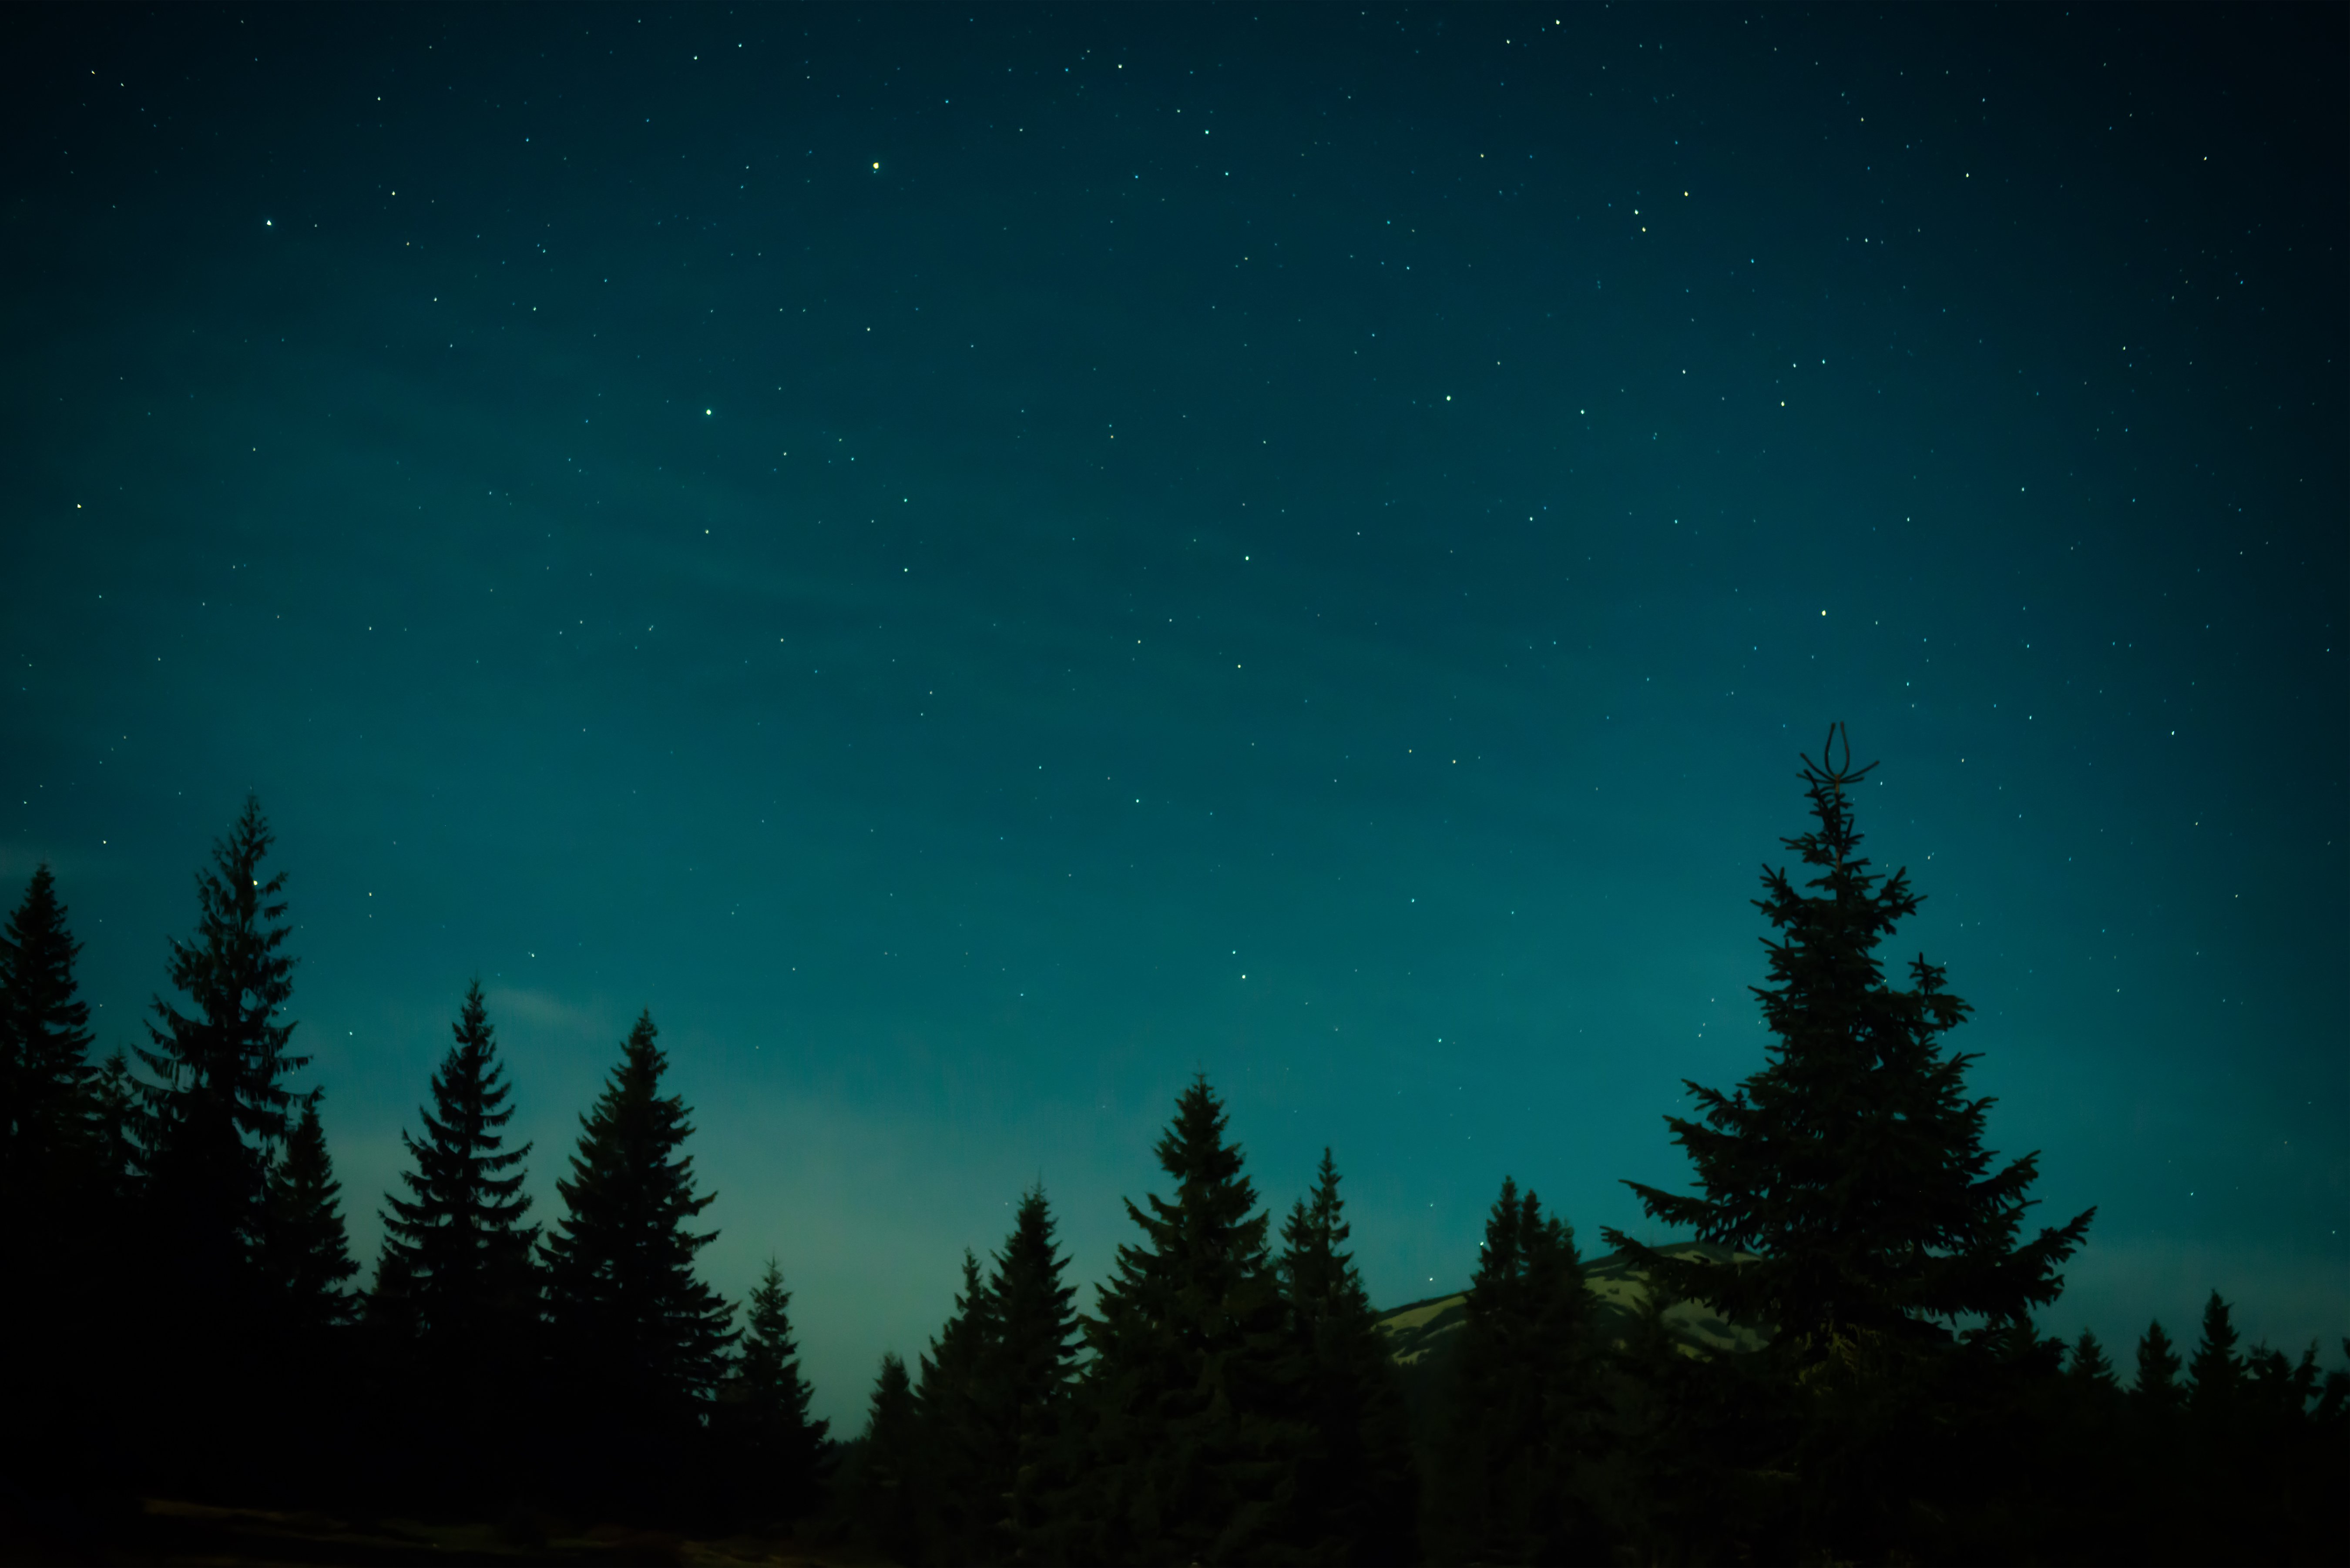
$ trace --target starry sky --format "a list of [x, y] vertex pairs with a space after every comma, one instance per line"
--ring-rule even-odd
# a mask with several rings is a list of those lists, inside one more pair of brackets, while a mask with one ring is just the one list
[[468, 978], [482, 977], [515, 1085], [539, 1216], [629, 1023], [650, 1006], [695, 1118], [715, 1284], [739, 1295], [770, 1251], [783, 1262], [820, 1414], [855, 1425], [881, 1351], [918, 1352], [947, 1312], [962, 1248], [999, 1245], [1024, 1186], [1045, 1182], [1082, 1279], [1104, 1278], [1180, 1085], [1211, 1075], [1266, 1199], [1284, 1209], [1333, 1147], [1374, 1297], [1390, 1304], [1459, 1287], [1502, 1176], [1532, 1184], [1596, 1250], [1602, 1223], [1657, 1238], [1618, 1182], [1686, 1178], [1659, 1117], [1761, 1065], [1759, 871], [1804, 824], [1797, 757], [1843, 720], [1871, 774], [1860, 826], [1928, 898], [1890, 951], [1947, 962], [1999, 1150], [2043, 1150], [2042, 1219], [2100, 1210], [2048, 1329], [2130, 1343], [2151, 1314], [2182, 1334], [2216, 1285], [2247, 1330], [2293, 1346], [2350, 1328], [2346, 597], [2344, 14], [2342, 9], [712, 8], [60, 9], [16, 16], [1, 98], [13, 151], [0, 254], [0, 628], [8, 661], [0, 874], [56, 867], [105, 1050], [134, 1044], [211, 844], [255, 791], [290, 876], [298, 1016], [362, 1257]]

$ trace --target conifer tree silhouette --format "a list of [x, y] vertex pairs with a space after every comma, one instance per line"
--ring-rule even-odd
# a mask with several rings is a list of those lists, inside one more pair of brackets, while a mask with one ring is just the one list
[[866, 1540], [889, 1560], [905, 1563], [916, 1561], [921, 1547], [920, 1496], [923, 1486], [920, 1452], [919, 1414], [905, 1363], [895, 1352], [885, 1352], [869, 1403], [868, 1417], [847, 1488], [850, 1514]]
[[117, 1048], [94, 1073], [88, 1085], [97, 1161], [92, 1195], [116, 1207], [118, 1213], [130, 1191], [140, 1151], [135, 1135], [144, 1115], [141, 1086], [131, 1072], [126, 1053]]
[[1001, 1500], [984, 1549], [990, 1560], [1014, 1562], [1046, 1532], [1045, 1501], [1066, 1485], [1066, 1433], [1081, 1329], [1074, 1308], [1075, 1288], [1063, 1282], [1066, 1261], [1056, 1250], [1054, 1221], [1041, 1183], [1022, 1195], [1013, 1231], [996, 1257], [987, 1289], [993, 1332], [981, 1352], [975, 1377], [975, 1411], [983, 1445], [983, 1495]]
[[2064, 1282], [2055, 1270], [2080, 1246], [2095, 1210], [2019, 1242], [2038, 1155], [2027, 1154], [1994, 1171], [1982, 1141], [1991, 1099], [1967, 1097], [1963, 1081], [1973, 1054], [1944, 1054], [1940, 1038], [1967, 1017], [1968, 1005], [1944, 989], [1944, 970], [1918, 957], [1906, 992], [1886, 986], [1876, 949], [1919, 904], [1902, 870], [1882, 879], [1858, 853], [1853, 794], [1871, 769], [1832, 760], [1840, 724], [1817, 763], [1805, 757], [1802, 774], [1817, 826], [1783, 843], [1818, 873], [1800, 891], [1783, 870], [1765, 868], [1762, 910], [1784, 939], [1766, 940], [1773, 985], [1755, 989], [1773, 1036], [1767, 1064], [1729, 1095], [1690, 1083], [1702, 1119], [1668, 1116], [1668, 1125], [1694, 1164], [1701, 1193], [1685, 1196], [1627, 1181], [1650, 1217], [1758, 1257], [1733, 1269], [1662, 1254], [1610, 1228], [1602, 1234], [1685, 1297], [1707, 1300], [1732, 1320], [1773, 1330], [1782, 1345], [1805, 1342], [1815, 1357], [1849, 1331], [1947, 1339], [1947, 1322], [1969, 1316], [2013, 1321], [2054, 1300]]
[[1078, 1400], [1090, 1466], [1074, 1511], [1079, 1529], [1057, 1550], [1082, 1562], [1209, 1563], [1248, 1561], [1272, 1554], [1285, 1538], [1305, 1428], [1294, 1416], [1302, 1370], [1291, 1348], [1279, 1279], [1267, 1252], [1268, 1216], [1259, 1211], [1239, 1148], [1224, 1140], [1228, 1118], [1203, 1075], [1180, 1095], [1173, 1123], [1154, 1151], [1176, 1189], [1172, 1201], [1150, 1195], [1145, 1209], [1126, 1205], [1143, 1240], [1119, 1247], [1113, 1273], [1085, 1328], [1094, 1354]]
[[2189, 1386], [2187, 1406], [2197, 1419], [2209, 1425], [2223, 1425], [2235, 1412], [2245, 1378], [2245, 1359], [2236, 1353], [2240, 1336], [2232, 1324], [2230, 1309], [2215, 1288], [2209, 1298], [2203, 1314], [2200, 1338], [2188, 1364]]
[[1489, 1220], [1477, 1269], [1466, 1299], [1441, 1484], [1443, 1534], [1452, 1552], [1468, 1561], [1549, 1562], [1569, 1560], [1591, 1549], [1596, 1527], [1574, 1493], [1575, 1474], [1596, 1431], [1597, 1398], [1590, 1303], [1571, 1231], [1559, 1216], [1544, 1216], [1537, 1196], [1505, 1178]]
[[62, 1495], [114, 1469], [95, 1414], [120, 1407], [123, 1340], [141, 1320], [127, 1304], [133, 1273], [125, 1260], [120, 1121], [113, 1114], [116, 1080], [103, 1077], [89, 1064], [89, 1008], [78, 996], [73, 971], [81, 945], [72, 938], [49, 867], [38, 866], [0, 936], [0, 1258], [6, 1258], [13, 1282], [0, 1293], [0, 1407], [9, 1413], [0, 1438], [0, 1464], [19, 1496]]
[[150, 1449], [165, 1467], [164, 1484], [206, 1490], [243, 1488], [266, 1469], [282, 1434], [275, 1421], [272, 1331], [289, 1303], [260, 1266], [269, 1222], [270, 1173], [293, 1126], [287, 1077], [308, 1063], [288, 1049], [296, 1024], [283, 1016], [292, 992], [285, 873], [264, 870], [274, 836], [256, 800], [251, 797], [197, 877], [198, 921], [192, 940], [172, 940], [168, 977], [191, 1011], [158, 996], [150, 1006], [149, 1044], [136, 1050], [151, 1080], [135, 1083], [133, 1179], [152, 1285], [173, 1303], [175, 1335], [189, 1351], [157, 1366], [142, 1390], [162, 1437]]
[[321, 1093], [315, 1091], [301, 1097], [302, 1108], [269, 1175], [265, 1225], [257, 1259], [277, 1304], [281, 1321], [299, 1335], [315, 1336], [322, 1331], [352, 1322], [359, 1304], [346, 1284], [359, 1271], [349, 1254], [336, 1181], [318, 1110]]
[[2066, 1367], [2066, 1376], [2079, 1387], [2118, 1391], [2119, 1385], [2110, 1361], [2094, 1333], [2085, 1327], [2075, 1343]]
[[515, 1394], [537, 1308], [534, 1250], [540, 1231], [522, 1221], [531, 1205], [521, 1166], [533, 1146], [504, 1148], [503, 1129], [515, 1115], [481, 985], [470, 983], [452, 1030], [453, 1043], [430, 1081], [432, 1105], [418, 1111], [423, 1135], [400, 1134], [412, 1168], [400, 1173], [409, 1197], [386, 1196], [384, 1250], [369, 1310], [397, 1322], [432, 1398], [452, 1422], [489, 1417]]
[[237, 822], [214, 847], [213, 867], [197, 874], [199, 919], [194, 941], [172, 940], [170, 981], [194, 1004], [191, 1013], [159, 997], [151, 1003], [151, 1044], [136, 1053], [156, 1081], [142, 1086], [139, 1160], [144, 1189], [185, 1291], [194, 1299], [234, 1314], [254, 1288], [250, 1261], [262, 1238], [272, 1157], [290, 1131], [288, 1076], [309, 1061], [287, 1052], [295, 1024], [280, 1019], [292, 991], [284, 872], [264, 878], [262, 864], [275, 839], [256, 799], [249, 797]]
[[96, 1157], [89, 1010], [78, 997], [72, 969], [82, 947], [68, 931], [53, 876], [47, 863], [38, 866], [0, 937], [0, 1214], [9, 1223], [48, 1217], [91, 1172], [85, 1169]]
[[1310, 1197], [1296, 1201], [1284, 1223], [1279, 1269], [1295, 1350], [1305, 1366], [1299, 1412], [1310, 1430], [1289, 1527], [1290, 1545], [1310, 1559], [1365, 1564], [1418, 1561], [1418, 1484], [1399, 1384], [1367, 1293], [1346, 1245], [1350, 1236], [1335, 1160], [1326, 1147]]
[[681, 1098], [658, 1093], [667, 1061], [649, 1011], [636, 1021], [601, 1096], [587, 1115], [570, 1177], [556, 1183], [568, 1210], [544, 1245], [547, 1312], [563, 1375], [594, 1407], [603, 1430], [626, 1429], [637, 1438], [675, 1438], [699, 1429], [734, 1338], [732, 1306], [695, 1274], [694, 1258], [718, 1233], [690, 1229], [715, 1197], [694, 1192], [691, 1158], [681, 1150], [692, 1130]]
[[745, 1305], [746, 1328], [732, 1374], [719, 1388], [718, 1429], [731, 1443], [738, 1475], [738, 1501], [760, 1523], [788, 1523], [807, 1512], [816, 1501], [828, 1422], [809, 1416], [810, 1387], [802, 1371], [788, 1314], [790, 1300], [778, 1262], [771, 1255]]
[[914, 1395], [919, 1418], [924, 1482], [920, 1529], [927, 1560], [955, 1563], [981, 1562], [1003, 1514], [1003, 1498], [990, 1489], [995, 1457], [990, 1452], [982, 1403], [982, 1370], [999, 1334], [996, 1303], [986, 1287], [977, 1256], [966, 1248], [962, 1261], [962, 1289], [955, 1295], [950, 1317], [920, 1361], [920, 1375]]
[[2183, 1363], [2158, 1320], [2153, 1320], [2138, 1344], [2136, 1358], [2136, 1376], [2131, 1397], [2143, 1423], [2157, 1424], [2167, 1420], [2180, 1408], [2185, 1395], [2176, 1380]]

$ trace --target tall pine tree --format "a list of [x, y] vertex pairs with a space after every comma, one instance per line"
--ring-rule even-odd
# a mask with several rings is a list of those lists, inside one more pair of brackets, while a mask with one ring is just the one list
[[1577, 1471], [1593, 1441], [1599, 1407], [1589, 1298], [1571, 1230], [1560, 1217], [1544, 1215], [1537, 1195], [1505, 1178], [1492, 1210], [1468, 1295], [1451, 1399], [1450, 1433], [1439, 1483], [1439, 1514], [1446, 1554], [1466, 1561], [1553, 1563], [1575, 1559], [1590, 1548], [1595, 1528], [1575, 1491]]
[[433, 1105], [419, 1111], [423, 1137], [401, 1133], [413, 1168], [400, 1172], [408, 1198], [389, 1197], [375, 1308], [405, 1328], [422, 1377], [455, 1420], [501, 1400], [510, 1385], [536, 1314], [536, 1280], [533, 1256], [539, 1228], [522, 1222], [531, 1204], [521, 1167], [532, 1146], [504, 1148], [503, 1129], [515, 1115], [481, 986], [471, 981], [452, 1029], [453, 1044], [430, 1082]]
[[809, 1416], [810, 1386], [803, 1375], [788, 1314], [790, 1299], [778, 1262], [772, 1255], [745, 1304], [746, 1331], [732, 1374], [719, 1388], [719, 1428], [729, 1445], [737, 1477], [737, 1506], [761, 1523], [788, 1523], [807, 1512], [816, 1499], [828, 1423]]
[[1938, 1323], [1970, 1316], [2013, 1321], [2054, 1300], [2063, 1284], [2056, 1269], [2080, 1246], [2095, 1210], [2019, 1242], [2038, 1157], [2027, 1154], [1995, 1170], [1982, 1141], [1990, 1099], [1967, 1097], [1963, 1079], [1972, 1054], [1943, 1054], [1942, 1037], [1966, 1018], [1969, 1006], [1943, 988], [1943, 970], [1920, 957], [1910, 963], [1910, 990], [1887, 986], [1877, 948], [1919, 905], [1902, 870], [1881, 879], [1859, 854], [1852, 793], [1875, 764], [1853, 770], [1847, 740], [1842, 763], [1805, 758], [1802, 774], [1817, 826], [1783, 843], [1818, 873], [1800, 891], [1783, 870], [1765, 869], [1762, 910], [1784, 939], [1767, 942], [1772, 985], [1756, 989], [1772, 1035], [1767, 1064], [1730, 1095], [1690, 1083], [1703, 1118], [1666, 1118], [1695, 1166], [1701, 1193], [1683, 1196], [1628, 1182], [1651, 1218], [1760, 1257], [1733, 1270], [1663, 1255], [1611, 1229], [1605, 1236], [1686, 1297], [1706, 1299], [1733, 1321], [1774, 1327], [1782, 1344], [1807, 1343], [1815, 1356], [1849, 1331], [1947, 1338]]
[[592, 1407], [607, 1431], [618, 1426], [650, 1439], [674, 1439], [699, 1428], [735, 1338], [731, 1305], [695, 1275], [694, 1258], [717, 1234], [690, 1228], [715, 1197], [695, 1193], [691, 1158], [681, 1151], [691, 1130], [681, 1097], [659, 1094], [666, 1062], [649, 1011], [633, 1026], [601, 1097], [587, 1116], [569, 1178], [556, 1183], [568, 1211], [544, 1245], [547, 1309], [564, 1377]]
[[0, 935], [0, 1254], [15, 1283], [0, 1293], [0, 1407], [8, 1412], [0, 1454], [11, 1489], [25, 1496], [61, 1496], [120, 1469], [97, 1417], [120, 1409], [121, 1345], [134, 1327], [120, 1202], [121, 1153], [110, 1115], [113, 1079], [101, 1079], [89, 1064], [88, 1006], [79, 999], [72, 968], [81, 946], [71, 937], [48, 866], [41, 865]]
[[1358, 1564], [1410, 1563], [1419, 1560], [1418, 1492], [1401, 1390], [1366, 1287], [1345, 1245], [1350, 1237], [1335, 1160], [1326, 1147], [1311, 1197], [1296, 1201], [1284, 1226], [1280, 1272], [1291, 1331], [1305, 1369], [1300, 1412], [1311, 1433], [1288, 1532], [1293, 1547], [1308, 1560]]
[[988, 1287], [993, 1334], [981, 1354], [975, 1382], [976, 1416], [985, 1446], [983, 1484], [987, 1494], [1002, 1499], [983, 1545], [988, 1560], [1014, 1562], [1048, 1537], [1047, 1500], [1066, 1486], [1066, 1438], [1080, 1330], [1072, 1286], [1064, 1282], [1066, 1261], [1056, 1250], [1054, 1219], [1040, 1184], [1022, 1195], [1012, 1233], [996, 1257]]
[[2182, 1364], [2174, 1345], [2158, 1320], [2153, 1320], [2137, 1345], [2132, 1399], [2142, 1425], [2155, 1428], [2168, 1421], [2183, 1404], [2183, 1393], [2177, 1381]]
[[2246, 1362], [2237, 1352], [2240, 1336], [2232, 1325], [2230, 1307], [2214, 1289], [2205, 1307], [2199, 1340], [2188, 1364], [2189, 1384], [2188, 1407], [2197, 1420], [2211, 1428], [2224, 1427], [2234, 1413], [2243, 1387]]
[[151, 1004], [151, 1048], [137, 1053], [156, 1081], [144, 1085], [138, 1164], [177, 1291], [199, 1309], [237, 1314], [256, 1288], [250, 1262], [264, 1236], [272, 1158], [290, 1131], [288, 1075], [308, 1063], [287, 1050], [296, 1025], [281, 1017], [292, 991], [284, 872], [264, 877], [263, 863], [274, 838], [256, 800], [249, 797], [238, 820], [214, 848], [213, 867], [196, 876], [199, 918], [193, 941], [172, 940], [169, 980], [193, 1005], [189, 1012], [158, 996]]
[[1225, 1140], [1225, 1111], [1202, 1075], [1182, 1092], [1172, 1125], [1154, 1150], [1176, 1196], [1126, 1206], [1143, 1240], [1122, 1247], [1087, 1331], [1094, 1354], [1080, 1396], [1084, 1444], [1092, 1463], [1076, 1514], [1081, 1531], [1057, 1548], [1078, 1560], [1210, 1563], [1253, 1560], [1271, 1554], [1284, 1542], [1291, 1527], [1305, 1428], [1295, 1416], [1304, 1371], [1288, 1335], [1280, 1280], [1267, 1251], [1268, 1226], [1237, 1147]]
[[279, 1321], [299, 1336], [311, 1339], [355, 1319], [358, 1303], [346, 1286], [359, 1268], [350, 1257], [331, 1161], [317, 1107], [322, 1095], [315, 1091], [302, 1097], [302, 1108], [269, 1175], [265, 1221], [257, 1254], [262, 1274], [277, 1306]]
[[847, 1502], [852, 1520], [866, 1542], [893, 1562], [912, 1563], [920, 1554], [920, 1498], [923, 1486], [920, 1451], [919, 1414], [906, 1365], [895, 1352], [885, 1353], [870, 1399], [868, 1424], [856, 1450], [853, 1470], [847, 1479]]
[[88, 1005], [79, 1000], [72, 969], [82, 946], [71, 937], [48, 866], [38, 866], [0, 937], [0, 1212], [11, 1227], [52, 1217], [69, 1226], [76, 1220], [55, 1212], [93, 1174], [87, 1168], [96, 1157]]
[[2118, 1391], [2118, 1385], [2111, 1363], [2093, 1331], [2085, 1327], [2073, 1347], [2066, 1367], [2066, 1374], [2075, 1388]]
[[993, 1296], [987, 1291], [977, 1257], [967, 1249], [962, 1259], [962, 1290], [954, 1296], [950, 1317], [920, 1360], [914, 1397], [919, 1416], [924, 1482], [920, 1524], [925, 1560], [938, 1562], [980, 1562], [1003, 1514], [1001, 1496], [989, 1490], [993, 1464], [980, 1405], [982, 1368], [999, 1335]]

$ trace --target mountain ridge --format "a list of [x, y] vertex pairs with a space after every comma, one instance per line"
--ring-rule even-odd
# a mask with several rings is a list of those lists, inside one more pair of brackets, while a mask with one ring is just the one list
[[[1416, 1367], [1448, 1355], [1465, 1320], [1467, 1289], [1424, 1298], [1380, 1312], [1375, 1325], [1390, 1338], [1390, 1358], [1400, 1366]], [[1648, 1275], [1619, 1251], [1585, 1264], [1585, 1283], [1595, 1298], [1595, 1324], [1607, 1343], [1619, 1345], [1649, 1298]], [[1767, 1336], [1762, 1330], [1729, 1322], [1701, 1300], [1686, 1300], [1670, 1304], [1662, 1315], [1686, 1355], [1752, 1351], [1762, 1347]], [[1710, 1262], [1743, 1262], [1757, 1256], [1711, 1243], [1684, 1241], [1663, 1244], [1655, 1250], [1671, 1257], [1691, 1257]]]

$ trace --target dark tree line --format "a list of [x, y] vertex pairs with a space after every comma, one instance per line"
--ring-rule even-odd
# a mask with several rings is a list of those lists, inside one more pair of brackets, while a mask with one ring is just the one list
[[687, 1108], [660, 1086], [667, 1065], [650, 1015], [639, 1017], [578, 1139], [552, 1231], [526, 1222], [525, 1147], [505, 1147], [510, 1094], [480, 985], [469, 988], [406, 1153], [402, 1194], [386, 1195], [383, 1251], [359, 1291], [316, 1087], [298, 1088], [284, 874], [266, 867], [272, 834], [252, 801], [197, 878], [196, 933], [174, 944], [135, 1069], [119, 1054], [100, 1066], [70, 970], [78, 951], [48, 869], [36, 871], [1, 946], [0, 1210], [16, 1288], [5, 1291], [10, 1509], [60, 1526], [146, 1490], [255, 1502], [385, 1504], [466, 1511], [526, 1501], [671, 1523], [785, 1525], [819, 1497], [826, 1424], [810, 1417], [780, 1270], [772, 1261], [743, 1314], [698, 1278], [694, 1258], [715, 1236], [693, 1223], [712, 1200], [693, 1178]]
[[[2091, 1333], [2067, 1347], [2034, 1330], [2093, 1215], [2026, 1233], [2036, 1156], [2000, 1162], [1984, 1145], [1990, 1101], [1965, 1092], [1970, 1055], [1944, 1046], [1969, 1010], [1922, 956], [1890, 985], [1877, 950], [1919, 900], [1858, 855], [1849, 757], [1804, 763], [1814, 830], [1785, 841], [1811, 875], [1765, 869], [1767, 1059], [1732, 1092], [1690, 1085], [1698, 1115], [1667, 1121], [1695, 1169], [1693, 1192], [1630, 1184], [1649, 1214], [1704, 1245], [1660, 1250], [1605, 1231], [1649, 1286], [1636, 1312], [1602, 1309], [1565, 1217], [1504, 1179], [1453, 1327], [1399, 1364], [1356, 1266], [1331, 1153], [1274, 1231], [1209, 1083], [1189, 1085], [1156, 1151], [1168, 1191], [1126, 1206], [1135, 1232], [1084, 1312], [1042, 1187], [1026, 1191], [999, 1251], [966, 1254], [951, 1313], [914, 1363], [884, 1355], [861, 1435], [841, 1444], [813, 1417], [775, 1260], [738, 1310], [698, 1276], [706, 1209], [651, 1017], [639, 1017], [579, 1135], [550, 1225], [534, 1220], [486, 999], [471, 986], [413, 1132], [369, 1285], [357, 1289], [317, 1087], [299, 1085], [284, 886], [258, 806], [249, 805], [197, 879], [197, 929], [173, 948], [136, 1067], [119, 1051], [101, 1063], [71, 971], [78, 951], [48, 869], [36, 872], [0, 942], [0, 1242], [18, 1281], [5, 1302], [8, 1511], [58, 1539], [142, 1492], [486, 1516], [518, 1505], [706, 1530], [800, 1528], [804, 1544], [912, 1563], [1285, 1563], [2339, 1560], [2334, 1496], [2350, 1456], [2350, 1373], [2241, 1340], [2217, 1292], [2189, 1350], [2149, 1324], [2126, 1380]], [[1728, 1351], [1683, 1330], [1686, 1303], [1744, 1327], [1753, 1349]]]

